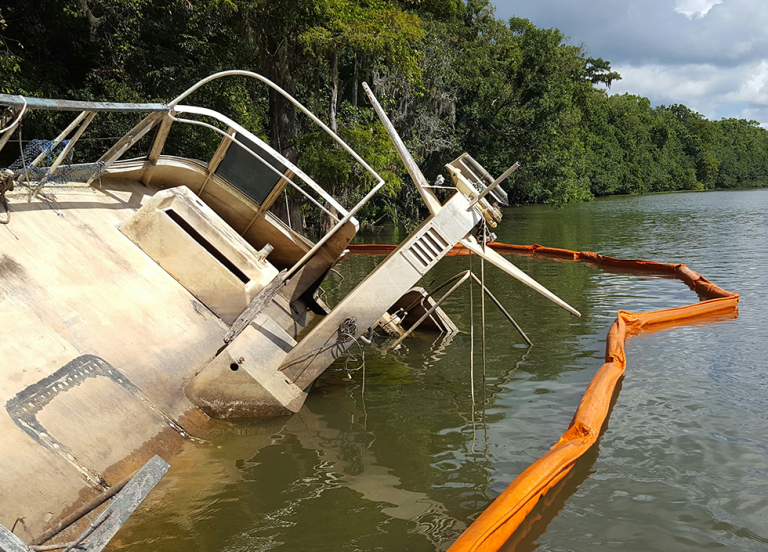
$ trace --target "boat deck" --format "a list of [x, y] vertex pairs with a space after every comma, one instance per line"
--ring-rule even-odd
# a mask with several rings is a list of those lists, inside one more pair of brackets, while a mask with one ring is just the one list
[[141, 466], [154, 454], [175, 450], [185, 438], [183, 427], [193, 427], [204, 418], [184, 395], [182, 382], [187, 382], [215, 355], [228, 328], [222, 321], [117, 229], [156, 191], [137, 182], [104, 182], [102, 187], [75, 186], [45, 189], [46, 198], [29, 199], [27, 189], [6, 194], [11, 212], [11, 224], [0, 227], [0, 321], [4, 334], [4, 349], [0, 361], [0, 401], [5, 407], [0, 417], [0, 430], [5, 442], [0, 452], [0, 472], [5, 476], [0, 495], [0, 524], [10, 528], [21, 517], [27, 529], [15, 532], [27, 540], [60, 517]]

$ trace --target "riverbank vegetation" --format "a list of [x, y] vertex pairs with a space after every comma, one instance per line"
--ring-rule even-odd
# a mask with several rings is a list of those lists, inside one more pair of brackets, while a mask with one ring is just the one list
[[[442, 172], [442, 166], [466, 150], [495, 175], [517, 160], [523, 165], [506, 187], [513, 202], [569, 203], [604, 195], [757, 186], [768, 183], [768, 133], [757, 122], [733, 119], [710, 121], [682, 105], [653, 107], [646, 97], [607, 94], [611, 83], [620, 78], [607, 60], [589, 55], [585, 46], [572, 44], [559, 30], [539, 28], [526, 19], [497, 20], [488, 0], [8, 0], [0, 12], [0, 91], [5, 93], [119, 101], [168, 101], [199, 79], [219, 70], [238, 68], [262, 73], [306, 104], [363, 155], [387, 179], [387, 192], [363, 215], [368, 222], [389, 218], [399, 223], [414, 218], [419, 207], [406, 173], [362, 93], [362, 81], [369, 82], [429, 179]], [[230, 115], [292, 159], [347, 205], [363, 195], [372, 182], [344, 156], [318, 147], [322, 139], [284, 98], [243, 77], [214, 82], [193, 99]], [[217, 140], [203, 129], [188, 126], [169, 141], [178, 153], [201, 158], [209, 157]], [[50, 138], [55, 132], [55, 118], [38, 117], [25, 121], [25, 135]], [[103, 136], [118, 136], [133, 124], [104, 117], [94, 123]], [[95, 141], [79, 147], [79, 156], [91, 155], [101, 146]], [[298, 199], [291, 209], [302, 210]]]

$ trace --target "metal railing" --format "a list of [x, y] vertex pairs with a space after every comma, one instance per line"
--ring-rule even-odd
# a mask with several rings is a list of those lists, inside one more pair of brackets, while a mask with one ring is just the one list
[[[375, 170], [340, 137], [300, 102], [275, 83], [263, 76], [250, 71], [230, 70], [214, 74], [199, 81], [167, 104], [149, 103], [144, 104], [79, 101], [46, 99], [0, 94], [0, 105], [11, 107], [13, 122], [0, 131], [0, 151], [19, 126], [24, 116], [32, 109], [81, 112], [52, 143], [54, 150], [70, 133], [75, 132], [49, 169], [41, 184], [35, 190], [35, 194], [54, 174], [98, 112], [128, 113], [145, 112], [150, 114], [111, 147], [98, 161], [104, 171], [157, 124], [164, 120], [207, 128], [237, 145], [265, 166], [333, 220], [335, 225], [284, 275], [285, 280], [298, 270], [343, 226], [353, 219], [354, 215], [380, 191], [385, 182]], [[302, 170], [235, 121], [214, 110], [179, 103], [204, 85], [217, 79], [231, 76], [252, 78], [268, 86], [283, 96], [325, 132], [374, 178], [375, 184], [363, 199], [349, 209], [345, 208]], [[223, 130], [210, 122], [179, 116], [181, 114], [205, 118], [223, 124], [228, 130]], [[159, 153], [168, 135], [168, 121], [161, 143], [152, 145], [152, 150]], [[42, 162], [45, 156], [40, 154], [28, 165], [34, 167]], [[263, 151], [257, 152], [249, 147], [246, 140], [255, 144]], [[320, 200], [303, 188], [313, 191]], [[209, 170], [209, 179], [216, 167]]]

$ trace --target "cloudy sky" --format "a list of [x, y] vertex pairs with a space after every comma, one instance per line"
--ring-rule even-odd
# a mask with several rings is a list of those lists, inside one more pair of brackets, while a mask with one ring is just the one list
[[613, 84], [610, 93], [630, 93], [649, 97], [654, 105], [681, 103], [711, 119], [734, 117], [757, 120], [768, 129], [768, 0], [492, 0], [497, 7], [496, 16], [502, 19], [517, 16], [529, 19], [538, 27], [557, 27], [575, 44], [584, 44], [590, 56], [606, 58], [624, 79]]

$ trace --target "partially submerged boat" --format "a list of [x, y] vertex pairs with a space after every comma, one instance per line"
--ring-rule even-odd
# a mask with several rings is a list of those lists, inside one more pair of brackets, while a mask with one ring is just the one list
[[[0, 230], [0, 297], [4, 352], [0, 376], [0, 434], [0, 523], [27, 543], [40, 544], [112, 495], [115, 488], [157, 454], [168, 460], [186, 439], [196, 438], [208, 418], [266, 418], [297, 413], [321, 373], [376, 326], [388, 328], [401, 339], [426, 319], [442, 331], [455, 329], [431, 296], [413, 286], [458, 243], [576, 315], [576, 311], [473, 236], [476, 227], [495, 226], [502, 219], [497, 203], [506, 199], [499, 185], [517, 166], [495, 179], [467, 154], [448, 164], [450, 195], [442, 202], [419, 170], [370, 90], [365, 88], [431, 215], [332, 309], [318, 296], [318, 289], [359, 229], [354, 215], [384, 186], [384, 180], [356, 153], [301, 104], [263, 76], [243, 71], [228, 71], [205, 78], [168, 104], [124, 104], [38, 99], [0, 94], [0, 105], [7, 107], [0, 148], [6, 145], [30, 110], [74, 111], [79, 115], [54, 139], [4, 170], [0, 187], [7, 223]], [[181, 103], [197, 89], [215, 79], [234, 75], [258, 79], [289, 99], [370, 174], [376, 183], [359, 204], [344, 207], [290, 160], [236, 122], [211, 109]], [[92, 120], [101, 113], [146, 113], [146, 117], [92, 164], [71, 164], [69, 155]], [[315, 242], [294, 230], [269, 210], [289, 185], [329, 218], [328, 231]], [[176, 157], [166, 150], [166, 140], [174, 124], [202, 125], [219, 139], [219, 147], [208, 161]], [[129, 149], [151, 131], [155, 134], [146, 156], [122, 159]]]

